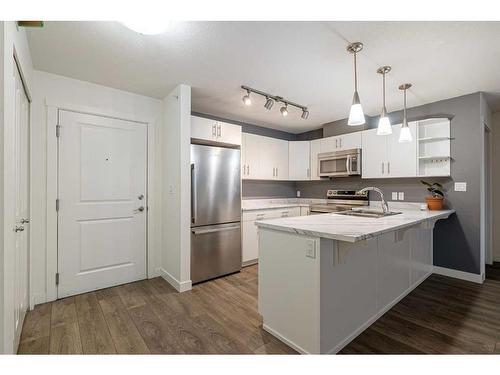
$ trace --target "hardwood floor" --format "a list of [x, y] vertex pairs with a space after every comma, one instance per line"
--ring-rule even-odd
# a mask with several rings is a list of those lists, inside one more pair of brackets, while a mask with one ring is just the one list
[[[140, 353], [275, 354], [296, 353], [292, 349], [261, 329], [261, 318], [257, 311], [257, 266], [250, 266], [236, 274], [194, 286], [192, 291], [179, 294], [160, 277], [80, 295], [41, 305], [28, 313], [23, 329], [19, 353], [59, 354], [68, 353], [100, 354], [109, 353]], [[487, 268], [487, 280], [481, 285], [436, 275], [432, 275], [422, 284], [342, 350], [341, 354], [383, 353], [388, 354], [445, 353], [500, 353], [500, 263]]]
[[261, 329], [261, 318], [257, 311], [257, 265], [242, 269], [240, 273], [197, 285], [191, 291], [180, 294], [161, 278], [146, 280], [67, 298], [50, 303], [39, 305], [32, 311], [28, 312], [24, 325], [18, 353], [23, 354], [157, 354], [181, 354], [185, 353], [212, 354], [284, 354], [296, 352], [266, 332]]

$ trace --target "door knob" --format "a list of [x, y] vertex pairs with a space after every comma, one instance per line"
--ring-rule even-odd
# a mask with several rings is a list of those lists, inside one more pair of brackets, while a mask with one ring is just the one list
[[24, 227], [22, 226], [16, 226], [14, 230], [16, 232], [20, 232], [24, 231]]
[[30, 222], [30, 220], [25, 218], [22, 218], [20, 221], [21, 224], [26, 224]]
[[142, 206], [140, 207], [133, 212], [137, 212], [135, 213], [139, 212], [143, 212], [145, 208]]

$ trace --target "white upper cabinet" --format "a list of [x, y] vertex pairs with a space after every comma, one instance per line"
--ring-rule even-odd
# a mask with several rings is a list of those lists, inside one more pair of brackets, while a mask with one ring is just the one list
[[245, 133], [243, 133], [242, 152], [241, 151], [242, 159], [241, 163], [242, 171], [241, 175], [243, 179], [260, 179], [260, 137], [256, 135]]
[[242, 156], [242, 179], [277, 180], [288, 180], [288, 141], [266, 137], [245, 133], [243, 133]]
[[310, 180], [311, 173], [310, 164], [311, 160], [310, 155], [310, 141], [290, 141], [288, 144], [289, 179], [295, 181], [302, 180]]
[[410, 123], [409, 125], [413, 138], [413, 142], [399, 143], [399, 136], [401, 128], [401, 124], [392, 127], [393, 131], [391, 135], [385, 136], [381, 136], [377, 135], [377, 129], [371, 129], [362, 132], [362, 178], [385, 178], [408, 177], [414, 177], [417, 175], [416, 148], [416, 123]]
[[219, 121], [199, 117], [195, 116], [191, 116], [191, 137], [197, 139], [213, 141], [230, 144], [241, 145], [242, 143], [242, 134], [240, 126]]
[[311, 180], [319, 180], [321, 179], [318, 174], [318, 154], [321, 153], [321, 139], [318, 139], [310, 141], [310, 164]]
[[362, 136], [361, 131], [358, 132], [350, 133], [332, 137], [322, 138], [320, 142], [320, 147], [321, 153], [338, 151], [348, 150], [349, 149], [361, 148], [362, 142]]

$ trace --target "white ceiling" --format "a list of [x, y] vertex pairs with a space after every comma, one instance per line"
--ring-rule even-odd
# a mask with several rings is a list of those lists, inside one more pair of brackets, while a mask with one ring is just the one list
[[[387, 77], [387, 107], [389, 111], [402, 109], [402, 96], [396, 86], [408, 81], [414, 85], [408, 96], [409, 107], [479, 91], [500, 93], [500, 22], [173, 22], [165, 34], [154, 36], [140, 35], [115, 22], [46, 22], [44, 28], [29, 30], [28, 35], [33, 61], [36, 69], [162, 99], [176, 84], [185, 83], [193, 87], [192, 107], [194, 111], [257, 124], [296, 133], [317, 128], [323, 123], [346, 118], [353, 93], [353, 74], [352, 57], [345, 50], [348, 41], [362, 41], [365, 47], [359, 56], [359, 93], [367, 115], [377, 115], [381, 107], [381, 78], [375, 71], [380, 65], [392, 65], [392, 71]], [[284, 97], [309, 107], [311, 115], [307, 121], [301, 119], [299, 110], [292, 110], [286, 119], [281, 116], [277, 104], [270, 112], [263, 108], [264, 100], [255, 98], [252, 107], [245, 107], [242, 102], [241, 84]]]

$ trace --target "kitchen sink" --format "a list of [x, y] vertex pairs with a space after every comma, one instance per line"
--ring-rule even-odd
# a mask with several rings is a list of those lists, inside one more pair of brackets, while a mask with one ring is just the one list
[[401, 212], [391, 212], [393, 211], [386, 212], [371, 210], [350, 210], [346, 211], [342, 211], [335, 214], [342, 215], [350, 216], [363, 217], [377, 218], [396, 215], [401, 214]]

